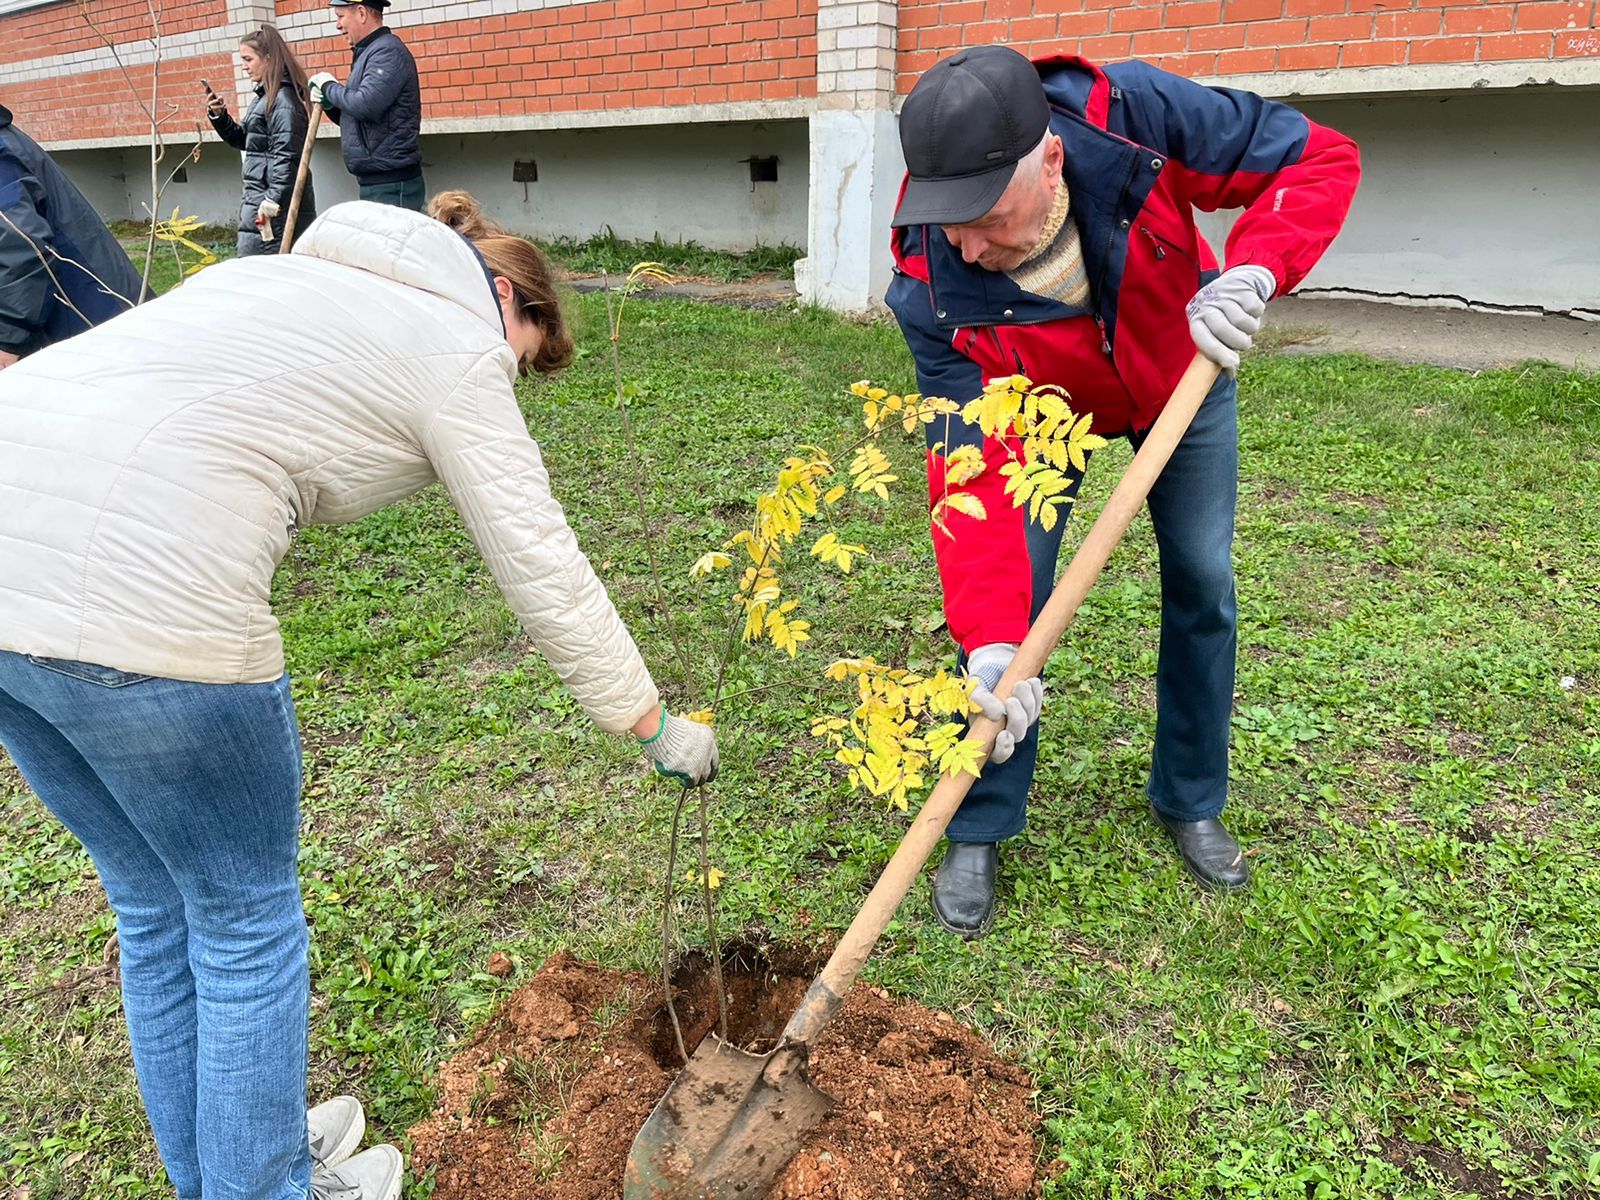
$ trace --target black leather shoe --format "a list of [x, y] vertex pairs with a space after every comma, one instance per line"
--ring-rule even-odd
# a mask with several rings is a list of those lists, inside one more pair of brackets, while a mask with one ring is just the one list
[[998, 851], [996, 843], [961, 843], [951, 842], [932, 886], [933, 907], [936, 918], [942, 927], [967, 939], [978, 939], [992, 927], [995, 915], [995, 891]]
[[1242, 888], [1250, 881], [1250, 869], [1237, 842], [1220, 820], [1183, 821], [1171, 818], [1160, 812], [1152, 803], [1150, 810], [1154, 818], [1173, 838], [1185, 868], [1203, 886], [1212, 891], [1226, 892]]

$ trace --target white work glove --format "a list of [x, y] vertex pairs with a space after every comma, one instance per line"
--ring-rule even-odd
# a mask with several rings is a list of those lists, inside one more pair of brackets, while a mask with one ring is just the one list
[[255, 224], [262, 242], [272, 242], [276, 236], [271, 222], [278, 216], [281, 210], [278, 203], [270, 199], [265, 199], [259, 203]]
[[660, 726], [654, 735], [640, 739], [641, 749], [646, 758], [652, 761], [658, 773], [680, 780], [687, 786], [708, 783], [715, 778], [718, 768], [718, 748], [715, 733], [709, 726], [669, 714], [663, 706]]
[[330, 73], [323, 71], [311, 76], [308, 82], [310, 100], [326, 109], [328, 105], [324, 97], [324, 89], [327, 84], [337, 82], [336, 77]]
[[1042, 709], [1043, 681], [1037, 677], [1019, 681], [1008, 698], [1002, 702], [992, 693], [1019, 648], [1016, 644], [994, 643], [979, 647], [970, 654], [966, 666], [967, 673], [979, 681], [970, 698], [987, 719], [1003, 723], [987, 761], [999, 765], [1010, 758], [1016, 746], [1038, 720]]
[[1240, 364], [1240, 354], [1250, 348], [1255, 333], [1259, 330], [1266, 303], [1276, 291], [1276, 280], [1271, 271], [1258, 265], [1247, 264], [1228, 269], [1215, 280], [1201, 288], [1189, 302], [1186, 309], [1191, 335], [1198, 350], [1230, 376], [1235, 375]]

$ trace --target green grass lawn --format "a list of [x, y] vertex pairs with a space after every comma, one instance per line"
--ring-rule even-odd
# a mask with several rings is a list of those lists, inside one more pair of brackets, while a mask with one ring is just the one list
[[[709, 250], [695, 242], [666, 241], [658, 237], [648, 242], [623, 240], [608, 229], [587, 239], [547, 239], [536, 243], [558, 269], [577, 275], [609, 274], [620, 280], [640, 261], [658, 261], [675, 275], [724, 282], [742, 281], [764, 275], [793, 278], [793, 263], [802, 253], [793, 246], [758, 247], [743, 254]], [[175, 285], [199, 257], [192, 249], [159, 241], [151, 261], [151, 279], [155, 292], [165, 292]], [[221, 260], [233, 257], [237, 240], [233, 231], [217, 226], [206, 226], [191, 238]], [[112, 227], [142, 273], [145, 261], [149, 227], [121, 221]]]
[[[938, 930], [920, 882], [866, 968], [872, 981], [971, 1023], [1035, 1074], [1050, 1198], [1600, 1196], [1600, 380], [1543, 368], [1476, 376], [1341, 357], [1256, 356], [1243, 369], [1238, 564], [1241, 628], [1231, 819], [1254, 855], [1255, 886], [1229, 899], [1197, 893], [1144, 811], [1158, 616], [1154, 547], [1147, 522], [1137, 521], [1051, 664], [1031, 828], [1002, 859], [1003, 913], [988, 939], [967, 945]], [[304, 889], [313, 937], [315, 1086], [361, 1093], [376, 1131], [396, 1136], [430, 1109], [430, 1072], [514, 985], [482, 970], [495, 949], [530, 969], [559, 947], [624, 968], [654, 963], [672, 788], [646, 777], [634, 748], [596, 732], [520, 636], [445, 496], [436, 488], [353, 526], [303, 532], [278, 576], [278, 600], [306, 745]], [[624, 352], [648, 483], [644, 501], [666, 563], [669, 612], [656, 605], [611, 389], [602, 298], [574, 300], [584, 356], [562, 379], [528, 389], [524, 407], [577, 533], [675, 703], [685, 697], [668, 623], [708, 662], [727, 622], [719, 592], [689, 585], [687, 565], [738, 529], [780, 458], [803, 443], [839, 446], [859, 412], [843, 386], [862, 376], [912, 387], [909, 359], [894, 328], [800, 310], [758, 313], [686, 302], [631, 300]], [[901, 489], [846, 526], [874, 555], [845, 578], [796, 568], [815, 639], [796, 660], [753, 650], [730, 672], [713, 817], [723, 924], [805, 943], [844, 929], [908, 820], [846, 790], [809, 722], [848, 707], [848, 692], [810, 687], [833, 657], [871, 655], [925, 669], [953, 661], [943, 637], [916, 447], [894, 443]], [[117, 994], [101, 964], [113, 927], [88, 862], [6, 767], [0, 766], [0, 1191], [36, 1199], [164, 1195], [132, 1081]], [[1096, 459], [1073, 530], [1080, 536], [1129, 458], [1119, 442]]]

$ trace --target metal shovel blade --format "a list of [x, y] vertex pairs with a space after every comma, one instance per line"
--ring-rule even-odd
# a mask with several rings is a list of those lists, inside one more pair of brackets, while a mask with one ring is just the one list
[[656, 1106], [632, 1144], [623, 1183], [623, 1200], [762, 1200], [815, 1127], [834, 1108], [835, 1100], [812, 1085], [805, 1073], [806, 1047], [786, 1041], [765, 1056], [750, 1053], [708, 1034]]

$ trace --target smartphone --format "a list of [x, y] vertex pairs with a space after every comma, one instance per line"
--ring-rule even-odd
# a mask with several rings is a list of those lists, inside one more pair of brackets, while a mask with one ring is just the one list
[[214, 100], [221, 100], [214, 91], [208, 81], [202, 78], [200, 81], [201, 85], [208, 97]]

